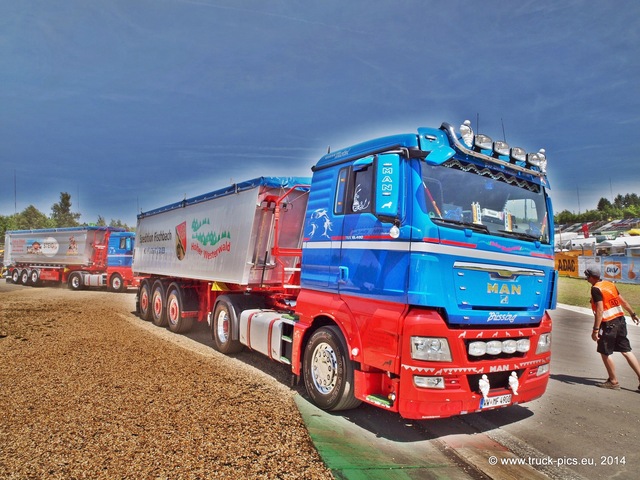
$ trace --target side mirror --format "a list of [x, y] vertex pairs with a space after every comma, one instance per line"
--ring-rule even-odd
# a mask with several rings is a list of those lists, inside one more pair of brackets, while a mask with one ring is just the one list
[[378, 158], [377, 162], [375, 215], [383, 220], [392, 222], [398, 216], [399, 210], [400, 180], [400, 156], [397, 154], [380, 154]]

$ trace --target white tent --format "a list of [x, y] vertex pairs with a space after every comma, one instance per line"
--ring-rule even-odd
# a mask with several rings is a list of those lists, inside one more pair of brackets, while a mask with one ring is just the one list
[[609, 254], [620, 253], [625, 253], [625, 248], [640, 247], [640, 236], [620, 236], [613, 240], [607, 240], [602, 242], [598, 244], [598, 248], [605, 248], [609, 249]]

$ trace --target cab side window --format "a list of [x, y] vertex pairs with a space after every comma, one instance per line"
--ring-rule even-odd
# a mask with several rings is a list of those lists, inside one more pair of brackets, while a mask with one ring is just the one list
[[370, 167], [365, 169], [353, 172], [353, 182], [349, 194], [348, 205], [350, 205], [350, 213], [357, 213], [372, 212], [373, 197], [373, 178], [374, 180], [373, 168]]

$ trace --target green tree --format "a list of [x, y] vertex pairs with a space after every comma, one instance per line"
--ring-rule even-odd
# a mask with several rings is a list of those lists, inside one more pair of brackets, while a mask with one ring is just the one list
[[607, 211], [607, 210], [612, 208], [612, 206], [611, 202], [607, 199], [603, 197], [599, 200], [597, 207], [598, 211]]
[[96, 226], [105, 226], [107, 225], [105, 219], [100, 215], [99, 214], [98, 219], [96, 223]]
[[111, 221], [109, 225], [110, 227], [123, 228], [128, 231], [133, 231], [133, 229], [119, 219], [117, 220], [111, 219]]
[[15, 214], [16, 219], [15, 226], [19, 230], [42, 229], [56, 227], [52, 220], [34, 206], [30, 205], [24, 210], [16, 215]]
[[17, 222], [17, 215], [3, 216], [0, 215], [0, 244], [4, 244], [5, 232], [8, 230], [14, 230], [18, 229]]
[[59, 202], [52, 205], [52, 218], [55, 223], [55, 226], [60, 228], [65, 227], [72, 227], [80, 225], [78, 221], [81, 215], [80, 213], [71, 213], [71, 195], [66, 192], [61, 192]]

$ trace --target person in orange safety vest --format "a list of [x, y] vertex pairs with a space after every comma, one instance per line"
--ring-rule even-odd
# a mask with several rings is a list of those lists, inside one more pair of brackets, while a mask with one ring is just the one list
[[601, 280], [599, 271], [589, 267], [584, 273], [586, 279], [591, 285], [591, 304], [594, 315], [594, 324], [592, 334], [592, 339], [597, 342], [597, 351], [601, 356], [608, 374], [608, 379], [604, 382], [595, 384], [599, 387], [616, 390], [621, 389], [615, 371], [615, 365], [610, 356], [616, 351], [621, 352], [640, 380], [640, 364], [631, 350], [631, 346], [627, 334], [626, 321], [624, 315], [624, 310], [628, 311], [635, 324], [640, 324], [638, 317], [631, 306], [619, 293], [614, 283]]

